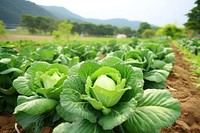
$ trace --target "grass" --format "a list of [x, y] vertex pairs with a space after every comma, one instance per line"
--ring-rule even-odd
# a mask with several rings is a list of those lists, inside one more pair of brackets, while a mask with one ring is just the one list
[[200, 87], [200, 54], [196, 55], [193, 54], [188, 50], [182, 46], [176, 45], [177, 46], [178, 46], [182, 53], [186, 56], [186, 60], [191, 63], [191, 67], [192, 73], [193, 74], [197, 77], [196, 81], [197, 79], [196, 89], [199, 89]]
[[6, 34], [7, 34], [10, 35], [8, 34], [21, 35], [30, 35], [30, 34], [27, 29], [20, 27], [15, 28], [17, 29], [8, 29], [6, 30]]

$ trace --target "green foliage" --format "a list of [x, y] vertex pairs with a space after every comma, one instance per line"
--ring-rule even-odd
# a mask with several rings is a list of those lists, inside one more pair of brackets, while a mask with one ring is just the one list
[[198, 38], [191, 38], [189, 39], [182, 39], [178, 41], [178, 45], [177, 45], [180, 49], [183, 54], [184, 52], [184, 55], [186, 55], [188, 61], [191, 62], [191, 69], [193, 74], [197, 77], [199, 77], [195, 80], [197, 81], [196, 85], [196, 89], [199, 89], [200, 87], [200, 77], [199, 79], [200, 73], [200, 39]]
[[37, 23], [36, 25], [35, 18], [35, 17], [31, 15], [22, 15], [21, 18], [21, 22], [23, 27], [26, 27], [31, 34], [33, 34], [37, 32], [36, 29]]
[[183, 46], [193, 54], [195, 55], [199, 55], [200, 51], [200, 39], [198, 38], [194, 38], [188, 39], [184, 38], [184, 39], [179, 40], [179, 45], [182, 46]]
[[[17, 122], [22, 126], [24, 131], [32, 133], [39, 132], [43, 126], [49, 126], [56, 127], [53, 132], [68, 132], [72, 133], [81, 132], [106, 132], [113, 132], [111, 133], [125, 132], [129, 133], [134, 132], [138, 133], [143, 132], [157, 132], [162, 128], [168, 127], [174, 123], [180, 114], [180, 105], [177, 99], [174, 99], [167, 90], [162, 90], [165, 86], [166, 79], [172, 68], [174, 57], [172, 50], [167, 41], [146, 40], [143, 42], [137, 38], [132, 38], [132, 40], [126, 39], [122, 41], [117, 39], [96, 41], [87, 40], [81, 41], [60, 41], [50, 42], [54, 44], [61, 42], [66, 44], [59, 46], [55, 45], [39, 46], [29, 41], [22, 41], [23, 46], [30, 45], [29, 47], [24, 47], [16, 51], [12, 49], [1, 49], [1, 53], [10, 53], [21, 57], [16, 59], [23, 63], [19, 65], [19, 70], [17, 63], [13, 63], [14, 59], [9, 59], [13, 56], [0, 59], [0, 63], [6, 68], [0, 74], [4, 75], [9, 73], [10, 76], [13, 72], [20, 72], [10, 86], [15, 88], [15, 92], [19, 93], [16, 106], [14, 112]], [[6, 95], [3, 95], [4, 102], [11, 98]], [[2, 93], [0, 93], [0, 104], [2, 97]], [[0, 82], [3, 81], [8, 78], [4, 78]]]
[[56, 20], [55, 20], [51, 18], [39, 16], [34, 16], [26, 14], [25, 14], [21, 16], [21, 23], [23, 27], [26, 27], [31, 34], [35, 34], [39, 32], [42, 33], [43, 31], [46, 35], [47, 32], [51, 32], [49, 33], [52, 34], [53, 30], [56, 28], [57, 24]]
[[[175, 121], [180, 114], [180, 106], [177, 100], [173, 99], [170, 94], [170, 93], [165, 90], [155, 90], [155, 89], [143, 91], [143, 75], [141, 69], [133, 67], [127, 65], [120, 59], [116, 57], [109, 56], [98, 62], [88, 61], [81, 64], [73, 75], [69, 76], [69, 78], [64, 83], [60, 101], [64, 112], [69, 114], [75, 117], [76, 121], [72, 123], [64, 123], [55, 128], [54, 132], [57, 132], [61, 130], [67, 131], [67, 130], [79, 132], [85, 125], [90, 126], [90, 128], [86, 128], [85, 131], [92, 132], [97, 130], [102, 131], [113, 131], [117, 130], [119, 126], [121, 126], [120, 133], [124, 130], [128, 132], [146, 132], [151, 131], [153, 132], [170, 125]], [[78, 129], [77, 127], [76, 123], [79, 123]], [[143, 125], [139, 124], [141, 123], [146, 123]], [[66, 128], [62, 128], [65, 124]], [[66, 121], [72, 121], [70, 119]], [[85, 124], [82, 122], [85, 121]]]
[[152, 88], [163, 89], [166, 87], [166, 79], [172, 69], [173, 63], [175, 56], [173, 52], [172, 54], [172, 49], [159, 43], [140, 43], [135, 49], [131, 49], [127, 51], [122, 51], [124, 50], [114, 52], [114, 53], [109, 54], [109, 56], [116, 56], [124, 60], [126, 64], [129, 64], [135, 67], [141, 68], [143, 72], [144, 84], [144, 89], [148, 89]]
[[72, 28], [73, 28], [73, 25], [66, 20], [62, 22], [58, 25], [58, 30], [54, 30], [53, 33], [54, 38], [59, 39], [68, 39], [70, 37]]
[[137, 31], [137, 36], [141, 37], [142, 33], [147, 29], [151, 29], [151, 25], [146, 22], [142, 22], [144, 23], [141, 23], [138, 30]]
[[0, 112], [5, 111], [13, 111], [16, 105], [16, 99], [18, 94], [12, 85], [13, 81], [19, 76], [23, 74], [23, 70], [22, 66], [23, 62], [23, 58], [22, 58], [17, 55], [17, 51], [11, 48], [5, 47], [0, 47], [0, 108]]
[[131, 30], [131, 28], [129, 27], [121, 27], [123, 28], [119, 28], [118, 33], [122, 34], [126, 34], [128, 37], [132, 37], [136, 31]]
[[28, 14], [36, 16], [43, 16], [47, 17], [56, 18], [56, 17], [44, 9], [34, 3], [30, 2], [31, 1], [19, 0], [8, 0], [4, 1], [1, 1], [0, 8], [0, 13], [1, 11], [0, 18], [2, 20], [3, 20], [7, 27], [11, 28], [15, 28], [20, 25], [20, 19], [21, 15], [26, 14]]
[[192, 29], [198, 31], [200, 31], [200, 20], [198, 16], [200, 16], [200, 0], [196, 0], [195, 4], [197, 4], [197, 6], [192, 9], [187, 15], [189, 19], [188, 20], [184, 25], [187, 27], [185, 28]]
[[142, 35], [142, 38], [150, 38], [155, 36], [155, 31], [151, 29], [147, 29], [142, 33], [141, 37]]
[[0, 35], [3, 34], [5, 34], [6, 33], [5, 28], [5, 26], [2, 20], [0, 20]]
[[[58, 104], [58, 100], [59, 100], [62, 89], [61, 87], [65, 79], [67, 78], [68, 74], [68, 67], [65, 66], [60, 64], [51, 64], [44, 62], [35, 62], [31, 64], [31, 65], [27, 70], [24, 75], [25, 76], [20, 76], [12, 82], [14, 87], [20, 95], [17, 100], [17, 105], [15, 108], [14, 113], [18, 119], [16, 120], [21, 124], [23, 124], [23, 121], [33, 121], [33, 123], [41, 121], [42, 117], [42, 115], [46, 113], [49, 114], [53, 112]], [[27, 130], [26, 126], [29, 127], [31, 126], [26, 124], [21, 126], [26, 130]], [[35, 130], [38, 128], [37, 125], [31, 125], [35, 127], [33, 132], [39, 132]], [[39, 117], [39, 119], [36, 119], [32, 120], [33, 117]], [[23, 120], [19, 118], [21, 117], [25, 117]], [[55, 113], [52, 117], [53, 120], [53, 116], [54, 118], [56, 114]], [[51, 122], [48, 123], [51, 124]]]
[[174, 39], [177, 38], [181, 38], [185, 36], [183, 31], [184, 30], [180, 28], [173, 24], [168, 24], [158, 30], [156, 33], [156, 36], [163, 36], [170, 37]]

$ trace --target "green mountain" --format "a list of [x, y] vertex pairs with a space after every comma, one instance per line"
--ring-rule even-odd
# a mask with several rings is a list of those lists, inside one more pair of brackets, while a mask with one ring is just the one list
[[109, 24], [115, 26], [122, 27], [127, 26], [132, 28], [133, 29], [137, 29], [139, 26], [141, 22], [139, 21], [130, 21], [126, 19], [122, 19], [120, 18], [103, 20], [97, 19], [93, 19], [85, 18], [70, 11], [63, 7], [53, 6], [46, 6], [38, 5], [32, 2], [24, 0], [0, 0], [0, 20], [3, 20], [7, 27], [14, 27], [19, 25], [20, 23], [20, 16], [23, 14], [30, 14], [36, 16], [45, 16], [50, 17], [56, 19], [68, 19], [72, 21], [81, 22], [90, 22], [96, 24]]
[[85, 20], [86, 19], [70, 11], [63, 7], [53, 6], [42, 6], [41, 4], [42, 9], [43, 8], [55, 16], [59, 19], [68, 19], [72, 21], [81, 22]]
[[54, 15], [37, 5], [36, 4], [29, 1], [21, 0], [0, 0], [0, 20], [4, 20], [3, 21], [7, 26], [18, 25], [20, 24], [20, 16], [23, 14], [31, 14], [37, 16], [45, 16], [49, 17], [56, 18]]
[[97, 24], [109, 24], [120, 27], [126, 27], [127, 26], [131, 28], [132, 29], [138, 29], [140, 25], [141, 22], [139, 21], [130, 21], [126, 19], [118, 18], [116, 18], [114, 19], [101, 20], [97, 19], [87, 19], [87, 21]]
[[90, 22], [96, 24], [109, 24], [115, 26], [122, 27], [127, 26], [133, 28], [131, 29], [135, 29], [139, 28], [139, 26], [141, 22], [139, 21], [130, 21], [126, 19], [119, 18], [113, 19], [102, 20], [100, 19], [92, 19], [84, 18], [76, 14], [75, 14], [63, 7], [53, 6], [40, 6], [42, 7], [51, 13], [55, 16], [56, 16], [60, 19], [69, 19], [73, 21], [80, 22]]

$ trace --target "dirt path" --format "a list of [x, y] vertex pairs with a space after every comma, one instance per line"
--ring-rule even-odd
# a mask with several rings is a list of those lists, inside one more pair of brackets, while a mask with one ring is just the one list
[[174, 63], [174, 67], [170, 75], [167, 80], [167, 87], [174, 97], [178, 99], [180, 101], [181, 107], [181, 115], [174, 125], [168, 128], [164, 129], [161, 133], [200, 133], [200, 90], [195, 90], [195, 79], [192, 75], [190, 71], [190, 64], [184, 59], [184, 55], [173, 45], [171, 45], [172, 48], [176, 55], [175, 61]]
[[46, 36], [32, 35], [0, 35], [0, 41], [9, 41], [24, 40], [30, 40], [34, 41], [41, 40], [50, 40], [54, 39], [50, 36]]

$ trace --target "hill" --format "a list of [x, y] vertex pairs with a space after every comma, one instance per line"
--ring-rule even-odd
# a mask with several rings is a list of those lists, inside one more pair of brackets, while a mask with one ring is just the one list
[[4, 20], [3, 21], [7, 26], [12, 25], [19, 25], [20, 23], [20, 16], [23, 14], [31, 14], [35, 16], [45, 16], [49, 17], [56, 18], [54, 15], [37, 5], [36, 4], [29, 1], [21, 0], [0, 0], [0, 20]]
[[42, 9], [43, 8], [55, 16], [59, 19], [68, 19], [72, 21], [81, 22], [85, 19], [84, 18], [74, 13], [63, 7], [53, 6], [42, 6], [41, 4]]
[[90, 22], [96, 24], [109, 24], [115, 26], [122, 27], [127, 26], [133, 28], [131, 29], [135, 29], [139, 28], [139, 26], [141, 22], [139, 21], [128, 21], [130, 20], [120, 18], [112, 19], [103, 20], [99, 19], [91, 19], [82, 17], [74, 13], [73, 13], [67, 9], [63, 7], [53, 6], [40, 6], [42, 7], [51, 13], [55, 16], [56, 16], [60, 19], [69, 19], [73, 21], [80, 22]]
[[140, 25], [141, 22], [139, 21], [130, 21], [126, 19], [119, 18], [115, 18], [116, 19], [99, 20], [101, 19], [87, 19], [87, 21], [97, 24], [109, 24], [120, 27], [127, 27], [127, 26], [131, 28], [132, 29], [138, 29]]
[[108, 24], [119, 27], [123, 27], [125, 26], [130, 27], [133, 29], [137, 29], [139, 26], [141, 22], [139, 21], [130, 21], [126, 19], [122, 19], [120, 18], [103, 20], [99, 19], [93, 19], [85, 18], [79, 15], [74, 13], [63, 7], [53, 6], [46, 6], [38, 5], [32, 2], [24, 0], [0, 0], [0, 20], [3, 20], [7, 27], [14, 27], [19, 25], [20, 23], [20, 16], [23, 14], [30, 14], [36, 16], [45, 16], [50, 17], [56, 19], [68, 19], [72, 21], [81, 22], [90, 22], [96, 24]]

